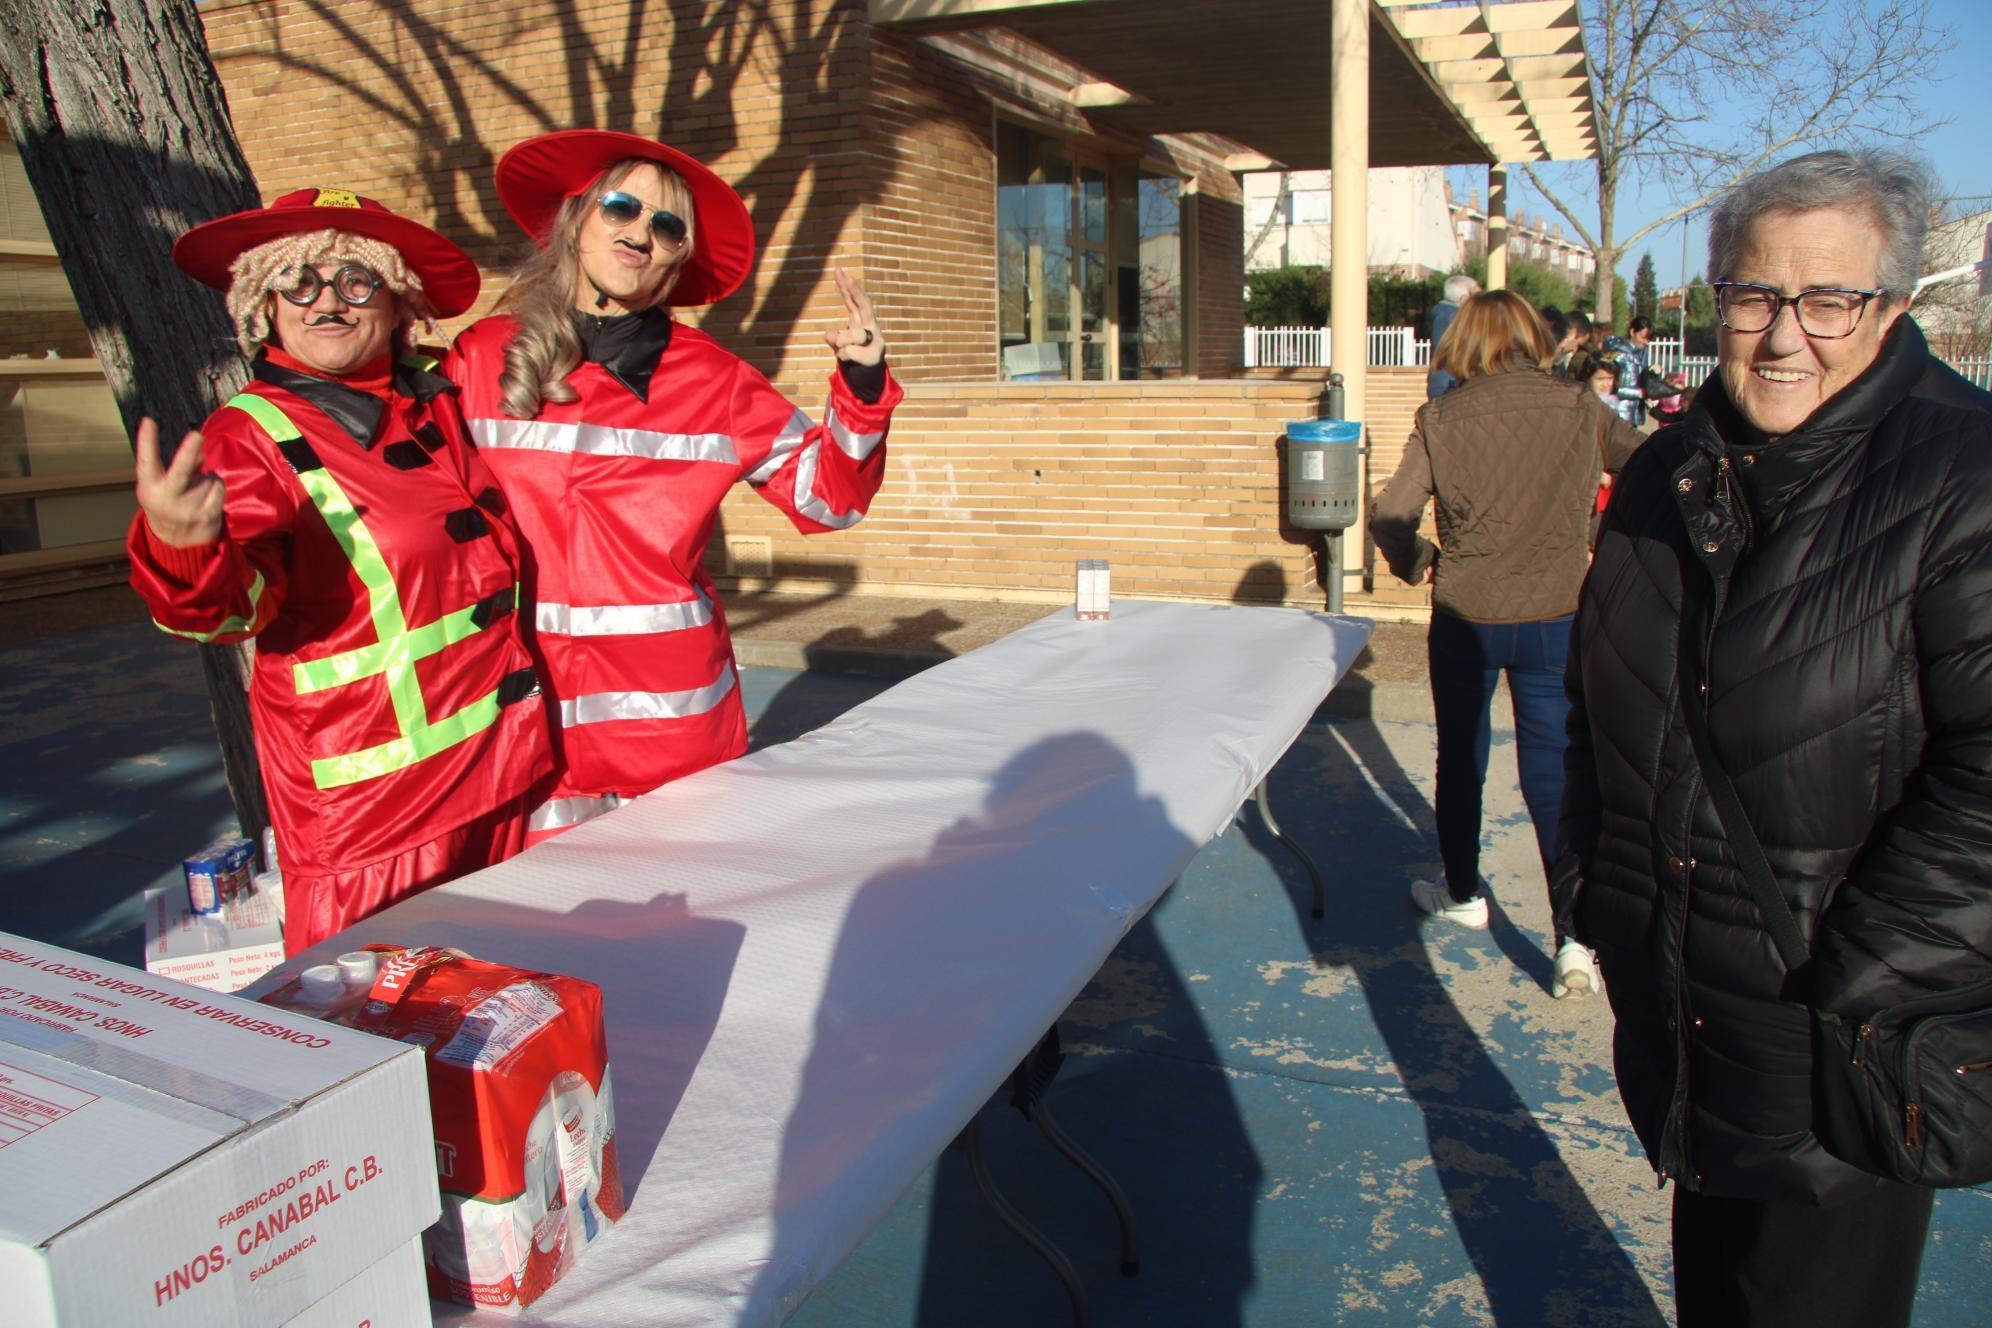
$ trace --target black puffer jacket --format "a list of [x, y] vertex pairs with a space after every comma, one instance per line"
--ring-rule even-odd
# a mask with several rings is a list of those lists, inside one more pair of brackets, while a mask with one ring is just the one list
[[[1568, 930], [1598, 951], [1617, 1021], [1615, 1057], [1621, 1096], [1656, 1170], [1714, 1194], [1809, 1203], [1873, 1183], [1823, 1150], [1811, 1133], [1811, 1056], [1807, 1004], [1861, 1014], [1910, 995], [1992, 979], [1992, 400], [1930, 356], [1919, 328], [1902, 316], [1869, 369], [1775, 445], [1751, 433], [1712, 377], [1687, 421], [1653, 436], [1620, 475], [1582, 598], [1569, 677], [1574, 703], [1555, 905]], [[1813, 953], [1804, 971], [1788, 973], [1757, 911], [1700, 779], [1682, 712], [1677, 663], [1682, 648], [1703, 652], [1710, 731]]]

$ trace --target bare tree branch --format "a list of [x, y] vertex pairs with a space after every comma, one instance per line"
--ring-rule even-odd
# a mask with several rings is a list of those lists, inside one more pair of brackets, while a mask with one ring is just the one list
[[1538, 174], [1532, 163], [1523, 166], [1524, 173], [1534, 187], [1573, 227], [1578, 237], [1586, 246], [1595, 248], [1595, 242], [1591, 232], [1577, 212], [1552, 190], [1547, 185]]
[[[1929, 128], [1917, 115], [1915, 95], [1951, 38], [1931, 17], [1931, 0], [1591, 0], [1586, 17], [1597, 131], [1592, 225], [1531, 165], [1525, 176], [1592, 250], [1598, 266], [1597, 310], [1610, 318], [1613, 265], [1638, 240], [1709, 204], [1721, 191], [1793, 149], [1875, 138], [1902, 138]], [[1618, 238], [1614, 226], [1621, 183], [1664, 178], [1674, 199], [1671, 209]]]
[[1282, 169], [1279, 175], [1277, 191], [1271, 212], [1245, 253], [1244, 267], [1249, 272], [1254, 257], [1277, 223], [1290, 193], [1291, 173]]

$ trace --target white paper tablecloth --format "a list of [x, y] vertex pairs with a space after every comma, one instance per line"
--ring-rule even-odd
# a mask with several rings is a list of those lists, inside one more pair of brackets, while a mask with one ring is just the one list
[[454, 946], [484, 959], [586, 977], [603, 987], [628, 1217], [521, 1320], [573, 1326], [777, 1324], [836, 1266], [989, 1097], [1203, 843], [1224, 827], [1362, 650], [1369, 623], [1293, 610], [1119, 601], [1105, 623], [1058, 614], [897, 685], [812, 734], [680, 781], [516, 859], [394, 906], [286, 967], [371, 941]]

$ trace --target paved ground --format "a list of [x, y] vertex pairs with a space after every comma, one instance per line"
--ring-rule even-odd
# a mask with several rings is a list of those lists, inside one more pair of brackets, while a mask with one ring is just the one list
[[[1005, 1192], [1079, 1264], [1097, 1323], [1111, 1327], [1667, 1324], [1666, 1202], [1623, 1122], [1609, 1075], [1610, 1012], [1602, 1001], [1551, 1002], [1546, 907], [1507, 743], [1496, 742], [1484, 861], [1501, 909], [1486, 934], [1422, 927], [1404, 897], [1408, 880], [1437, 866], [1429, 806], [1432, 735], [1422, 689], [1422, 628], [1387, 625], [1361, 675], [1306, 731], [1270, 780], [1275, 816], [1328, 876], [1327, 917], [1309, 918], [1307, 874], [1253, 812], [1209, 846], [1103, 968], [1060, 1025], [1069, 1056], [1049, 1099], [1063, 1125], [1121, 1179], [1135, 1207], [1145, 1258], [1139, 1277], [1121, 1278], [1111, 1210], [1008, 1106], [985, 1113], [990, 1156]], [[140, 892], [230, 817], [191, 650], [152, 631], [119, 592], [0, 607], [0, 926], [135, 963]], [[1069, 1318], [1057, 1279], [981, 1208], [960, 1154], [944, 1155], [791, 1322], [809, 1328], [855, 1325], [1056, 1326]], [[1052, 608], [855, 597], [739, 596], [732, 601], [756, 743], [788, 740], [889, 684], [889, 677], [826, 671], [822, 663], [889, 675], [984, 642]], [[1973, 1190], [1940, 1199], [1917, 1324], [1983, 1324], [1992, 1280], [1992, 1198]]]

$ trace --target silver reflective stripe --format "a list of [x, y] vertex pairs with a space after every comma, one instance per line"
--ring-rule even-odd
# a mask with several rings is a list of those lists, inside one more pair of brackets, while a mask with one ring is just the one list
[[553, 799], [535, 808], [529, 816], [528, 829], [534, 833], [569, 828], [600, 816], [620, 805], [622, 799], [613, 793], [597, 797], [582, 796]]
[[813, 424], [805, 413], [797, 408], [781, 432], [776, 436], [766, 459], [746, 477], [750, 484], [760, 485], [768, 482], [794, 452], [804, 444]]
[[815, 490], [821, 442], [814, 442], [807, 447], [797, 461], [795, 479], [796, 509], [799, 514], [821, 525], [835, 529], [844, 529], [856, 524], [865, 515], [861, 509], [842, 514], [834, 512]]
[[535, 420], [479, 419], [468, 422], [475, 443], [483, 449], [540, 451], [561, 454], [607, 456], [737, 464], [737, 456], [731, 436], [716, 433], [698, 434], [667, 433], [583, 423], [557, 423]]
[[584, 637], [655, 634], [706, 626], [712, 622], [712, 604], [703, 591], [697, 591], [696, 599], [658, 604], [579, 606], [542, 602], [535, 606], [535, 623], [541, 632], [574, 637]]
[[864, 461], [885, 437], [884, 432], [864, 433], [855, 433], [848, 428], [837, 414], [833, 406], [826, 412], [826, 424], [839, 449], [854, 460]]
[[678, 692], [604, 692], [585, 695], [561, 702], [561, 721], [564, 728], [610, 721], [672, 719], [704, 714], [716, 708], [735, 687], [733, 667], [729, 663], [713, 682], [702, 687]]

